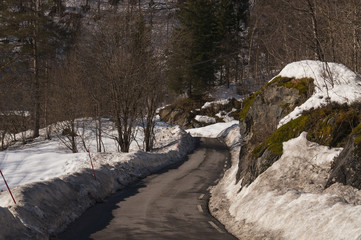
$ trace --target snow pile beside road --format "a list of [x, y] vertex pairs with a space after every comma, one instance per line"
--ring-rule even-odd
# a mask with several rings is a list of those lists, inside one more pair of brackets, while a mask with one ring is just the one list
[[[194, 149], [194, 142], [193, 138], [179, 127], [176, 126], [169, 129], [171, 133], [177, 133], [173, 136], [176, 140], [164, 146], [156, 151], [148, 153], [139, 151], [134, 153], [103, 153], [94, 155], [94, 163], [96, 180], [93, 178], [91, 169], [84, 167], [77, 172], [68, 175], [62, 176], [46, 181], [33, 183], [17, 187], [12, 190], [17, 203], [15, 206], [5, 191], [0, 194], [0, 202], [2, 206], [7, 206], [8, 208], [0, 208], [0, 219], [8, 219], [12, 223], [20, 220], [29, 232], [29, 233], [21, 239], [48, 239], [48, 235], [54, 234], [60, 232], [71, 222], [79, 216], [88, 208], [97, 202], [101, 201], [110, 194], [135, 181], [183, 159], [190, 152]], [[6, 237], [8, 233], [17, 234], [11, 229], [3, 230], [3, 225], [0, 234], [0, 239]], [[6, 215], [10, 211], [15, 218], [11, 219]]]
[[361, 235], [361, 204], [361, 191], [341, 184], [336, 184], [325, 190], [324, 187], [329, 176], [329, 171], [334, 157], [338, 156], [342, 149], [338, 148], [331, 149], [306, 140], [306, 133], [302, 133], [299, 137], [284, 143], [284, 153], [281, 158], [262, 174], [250, 185], [241, 189], [240, 182], [236, 183], [236, 176], [238, 169], [238, 153], [232, 154], [233, 165], [227, 172], [217, 187], [212, 190], [212, 196], [210, 207], [212, 214], [224, 224], [229, 231], [241, 239], [358, 239]]
[[210, 125], [203, 127], [190, 129], [186, 130], [189, 133], [194, 137], [198, 137], [215, 138], [219, 136], [224, 130], [229, 128], [234, 125], [238, 125], [239, 123], [239, 121], [230, 121], [232, 122], [222, 123], [218, 123]]
[[216, 186], [211, 189], [211, 195], [209, 205], [209, 209], [212, 215], [220, 221], [226, 228], [229, 232], [238, 237], [237, 220], [230, 214], [229, 209], [236, 196], [235, 196], [241, 186], [240, 183], [236, 183], [236, 177], [238, 169], [239, 156], [241, 145], [240, 147], [241, 139], [240, 130], [238, 125], [234, 125], [229, 128], [225, 129], [219, 136], [223, 138], [226, 144], [230, 148], [231, 158], [231, 166], [225, 173], [223, 177]]
[[313, 95], [304, 103], [301, 106], [297, 107], [289, 114], [280, 121], [278, 127], [279, 127], [300, 116], [304, 111], [321, 107], [328, 104], [330, 102], [335, 102], [341, 104], [345, 103], [349, 104], [360, 101], [361, 91], [361, 79], [359, 75], [341, 64], [333, 63], [326, 63], [318, 61], [312, 61], [306, 60], [289, 64], [280, 72], [278, 76], [301, 79], [299, 78], [313, 78], [314, 80], [315, 90]]
[[[0, 168], [6, 177], [8, 183], [11, 188], [35, 182], [43, 181], [78, 171], [83, 168], [90, 167], [89, 154], [84, 151], [83, 145], [78, 138], [78, 147], [79, 153], [73, 153], [62, 144], [58, 137], [54, 135], [51, 140], [43, 140], [42, 137], [36, 139], [32, 142], [25, 144], [16, 144], [5, 151], [0, 151]], [[154, 147], [159, 149], [178, 141], [180, 128], [158, 121], [154, 129], [155, 135], [155, 140]], [[107, 152], [118, 152], [118, 147], [114, 140], [117, 133], [114, 129], [114, 124], [107, 119], [103, 119], [102, 122], [104, 134], [102, 138], [102, 149]], [[97, 146], [95, 139], [93, 129], [95, 129], [95, 122], [85, 119], [81, 119], [76, 122], [80, 125], [88, 126], [84, 129], [84, 137], [86, 144], [92, 155], [96, 152]], [[138, 125], [135, 129], [136, 134], [135, 139], [130, 146], [130, 152], [135, 152], [144, 149], [143, 143], [144, 137], [143, 129]], [[6, 190], [5, 184], [0, 180], [0, 190]], [[41, 136], [45, 136], [45, 129], [41, 129]], [[22, 133], [30, 136], [32, 131]], [[0, 206], [4, 206], [2, 204], [0, 198]], [[21, 138], [19, 133], [17, 139]]]

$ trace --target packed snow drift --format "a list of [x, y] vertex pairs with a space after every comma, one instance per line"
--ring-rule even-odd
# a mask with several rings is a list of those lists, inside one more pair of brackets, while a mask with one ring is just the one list
[[186, 130], [189, 133], [194, 137], [201, 137], [214, 138], [219, 137], [222, 132], [228, 128], [234, 125], [238, 125], [239, 122], [234, 120], [229, 122], [223, 123], [217, 123], [203, 127], [190, 129]]

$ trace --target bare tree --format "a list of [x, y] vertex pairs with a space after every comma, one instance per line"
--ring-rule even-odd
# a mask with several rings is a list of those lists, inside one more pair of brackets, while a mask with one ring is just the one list
[[54, 85], [56, 96], [55, 95], [53, 106], [56, 110], [54, 113], [58, 122], [54, 125], [59, 138], [67, 148], [68, 148], [74, 153], [78, 152], [77, 139], [79, 136], [79, 128], [83, 127], [77, 119], [84, 117], [87, 111], [87, 107], [83, 84], [78, 66], [78, 60], [75, 55], [69, 55], [63, 66], [58, 69], [53, 73]]
[[142, 13], [135, 8], [130, 6], [128, 10], [121, 15], [112, 15], [103, 20], [99, 27], [91, 37], [84, 50], [88, 59], [96, 59], [97, 63], [92, 65], [91, 76], [99, 82], [108, 94], [109, 113], [111, 114], [117, 133], [114, 137], [122, 152], [128, 152], [131, 143], [134, 137], [134, 127], [139, 121], [141, 115], [142, 101], [144, 94], [143, 81], [147, 74], [145, 71], [149, 52], [150, 37]]

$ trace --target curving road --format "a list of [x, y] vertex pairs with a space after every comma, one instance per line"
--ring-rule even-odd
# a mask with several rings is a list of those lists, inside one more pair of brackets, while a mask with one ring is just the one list
[[224, 240], [236, 238], [226, 232], [222, 225], [209, 214], [207, 204], [209, 197], [209, 186], [214, 185], [228, 166], [230, 157], [227, 149], [223, 143], [216, 139], [209, 139], [201, 138], [199, 147], [190, 155], [188, 160], [178, 166], [164, 170], [160, 173], [149, 176], [141, 181], [118, 192], [107, 199], [104, 203], [98, 204], [88, 210], [65, 231], [53, 239], [97, 239], [101, 240], [130, 239], [142, 240], [153, 239], [159, 240], [164, 239], [170, 240], [201, 239], [216, 239]]

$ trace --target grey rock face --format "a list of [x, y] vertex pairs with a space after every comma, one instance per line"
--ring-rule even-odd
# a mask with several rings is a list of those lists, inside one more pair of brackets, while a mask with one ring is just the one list
[[[187, 112], [182, 109], [170, 106], [168, 106], [160, 111], [160, 119], [168, 123], [178, 124], [184, 128], [188, 128], [193, 126], [192, 124], [192, 120], [196, 115], [189, 112]], [[199, 126], [195, 126], [193, 127], [197, 127]]]
[[355, 138], [351, 137], [343, 151], [340, 154], [335, 160], [332, 167], [332, 171], [326, 185], [326, 188], [330, 187], [333, 184], [337, 182], [341, 183], [345, 185], [349, 185], [358, 189], [361, 189], [361, 158], [359, 153], [360, 151], [359, 147], [355, 145], [354, 139]]
[[268, 86], [260, 92], [255, 99], [244, 120], [240, 122], [240, 131], [243, 141], [240, 154], [239, 169], [237, 175], [237, 181], [242, 179], [242, 185], [248, 185], [255, 180], [257, 176], [263, 172], [275, 162], [278, 158], [277, 156], [273, 156], [272, 153], [267, 150], [263, 152], [259, 158], [253, 156], [252, 152], [256, 146], [257, 146], [267, 139], [276, 130], [279, 121], [297, 106], [307, 100], [307, 97], [300, 95], [298, 90], [282, 86], [278, 86], [277, 82]]

